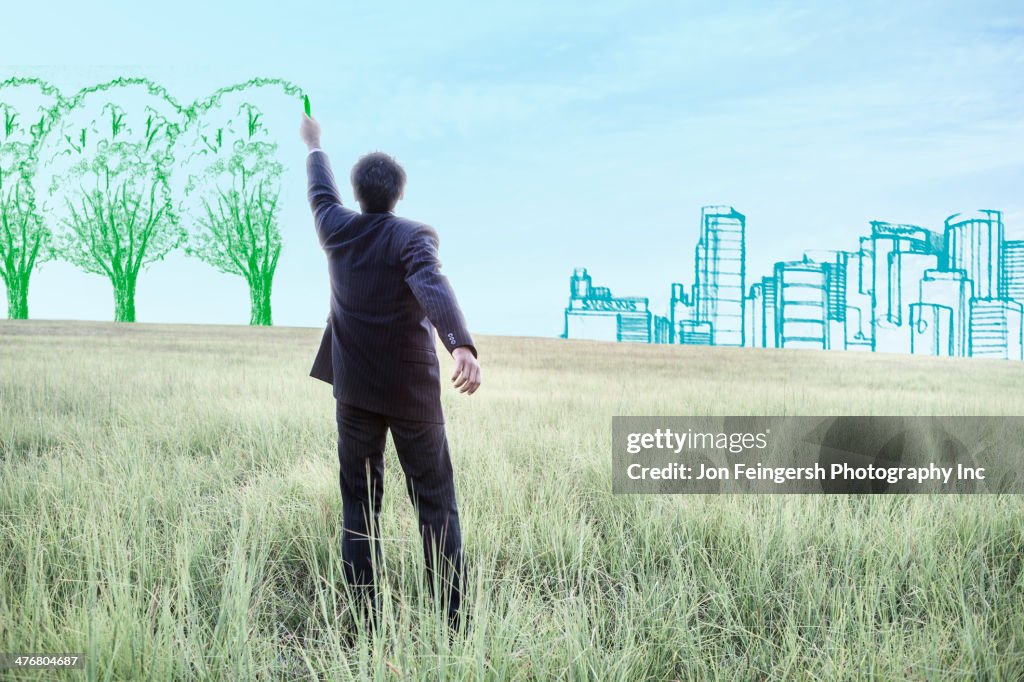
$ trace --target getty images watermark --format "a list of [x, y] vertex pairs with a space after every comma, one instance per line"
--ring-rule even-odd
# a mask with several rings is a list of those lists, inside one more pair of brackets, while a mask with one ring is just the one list
[[617, 493], [1024, 493], [1024, 417], [703, 417], [613, 417], [613, 491]]

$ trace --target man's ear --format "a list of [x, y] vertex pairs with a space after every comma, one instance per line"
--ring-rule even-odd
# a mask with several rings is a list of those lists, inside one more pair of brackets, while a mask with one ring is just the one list
[[398, 199], [398, 200], [402, 200], [404, 197], [404, 187], [400, 192]]

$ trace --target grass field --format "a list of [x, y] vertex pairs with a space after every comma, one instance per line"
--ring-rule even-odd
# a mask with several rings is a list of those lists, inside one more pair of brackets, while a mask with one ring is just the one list
[[389, 452], [383, 519], [386, 609], [383, 630], [371, 635], [350, 619], [338, 551], [340, 505], [331, 389], [306, 376], [320, 330], [0, 321], [0, 651], [85, 652], [87, 669], [58, 675], [68, 679], [486, 679], [503, 680], [1024, 679], [1024, 498], [1009, 496], [832, 497], [828, 496], [612, 496], [611, 491], [611, 416], [621, 414], [1024, 414], [1024, 364], [809, 352], [621, 345], [520, 338], [479, 338], [485, 385], [472, 399], [444, 390], [465, 537], [470, 628], [450, 645], [425, 588], [414, 518], [394, 452]]

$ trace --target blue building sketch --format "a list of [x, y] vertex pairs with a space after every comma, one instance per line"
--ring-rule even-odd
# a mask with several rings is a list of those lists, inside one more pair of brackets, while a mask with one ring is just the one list
[[1024, 240], [1005, 240], [1002, 213], [993, 209], [949, 215], [940, 233], [915, 225], [871, 221], [869, 234], [860, 238], [856, 250], [805, 252], [801, 259], [776, 262], [771, 273], [746, 286], [745, 257], [746, 217], [731, 206], [703, 206], [691, 287], [673, 282], [667, 316], [651, 315], [646, 297], [614, 298], [606, 288], [592, 287], [586, 269], [577, 268], [572, 278], [563, 337], [654, 343], [885, 352], [940, 356], [1024, 359]]
[[872, 277], [872, 292], [873, 350], [884, 352], [911, 353], [911, 342], [909, 312], [910, 304], [917, 301], [916, 288], [925, 271], [938, 268], [942, 260], [940, 240], [937, 235], [926, 229], [916, 226], [873, 221], [871, 227], [873, 260]]
[[738, 346], [744, 346], [745, 249], [745, 233], [746, 217], [729, 206], [707, 206], [702, 209], [700, 238], [695, 248], [695, 276], [691, 291], [688, 295], [679, 284], [673, 284], [669, 315], [669, 343]]
[[[912, 352], [917, 353], [963, 357], [969, 355], [970, 328], [969, 324], [970, 306], [973, 295], [973, 283], [962, 269], [948, 271], [929, 269], [924, 272], [920, 281], [918, 302], [911, 305]], [[921, 345], [925, 337], [932, 338], [935, 345]]]
[[649, 299], [640, 297], [615, 297], [607, 287], [596, 287], [592, 285], [592, 279], [585, 268], [576, 268], [570, 280], [570, 304], [565, 310], [565, 324], [563, 338], [573, 338], [625, 342], [649, 343], [656, 342], [656, 336], [652, 331], [652, 316], [649, 310]]
[[971, 357], [988, 357], [1006, 359], [1022, 359], [1022, 323], [1024, 316], [1021, 303], [1014, 301], [995, 299], [975, 299], [971, 300], [970, 351]]
[[716, 345], [742, 346], [744, 342], [743, 305], [745, 290], [744, 268], [745, 262], [745, 216], [728, 206], [711, 206], [702, 208], [702, 233], [696, 248], [696, 275], [694, 290], [697, 317], [695, 322], [706, 322], [710, 327], [712, 343]]
[[945, 224], [946, 245], [948, 253], [947, 265], [950, 270], [963, 269], [973, 283], [976, 297], [986, 299], [998, 297], [1001, 291], [1000, 285], [1001, 265], [1001, 249], [1003, 241], [1003, 227], [1002, 216], [999, 211], [982, 210], [972, 214], [955, 214], [946, 219]]
[[1009, 300], [1024, 301], [1024, 240], [1004, 241], [1002, 257], [1003, 273], [1000, 281], [1002, 286], [1000, 298]]
[[776, 347], [793, 347], [825, 349], [829, 347], [831, 313], [829, 290], [834, 286], [830, 263], [818, 263], [805, 259], [801, 261], [776, 263], [774, 270]]

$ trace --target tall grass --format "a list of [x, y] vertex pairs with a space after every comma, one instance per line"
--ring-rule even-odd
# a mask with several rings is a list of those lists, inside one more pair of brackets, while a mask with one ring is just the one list
[[[480, 338], [485, 385], [472, 399], [444, 392], [465, 536], [468, 628], [451, 642], [426, 586], [418, 538], [397, 460], [389, 448], [384, 506], [383, 627], [371, 633], [352, 617], [339, 557], [340, 508], [331, 389], [305, 376], [319, 337], [318, 330], [0, 322], [0, 651], [86, 652], [85, 679], [493, 679], [658, 680], [681, 679], [1024, 679], [1024, 500], [1015, 496], [855, 497], [801, 496], [612, 496], [610, 488], [612, 414], [1024, 414], [1024, 367], [1008, 363], [782, 351], [632, 346], [515, 338]], [[49, 680], [50, 672], [22, 676]]]

